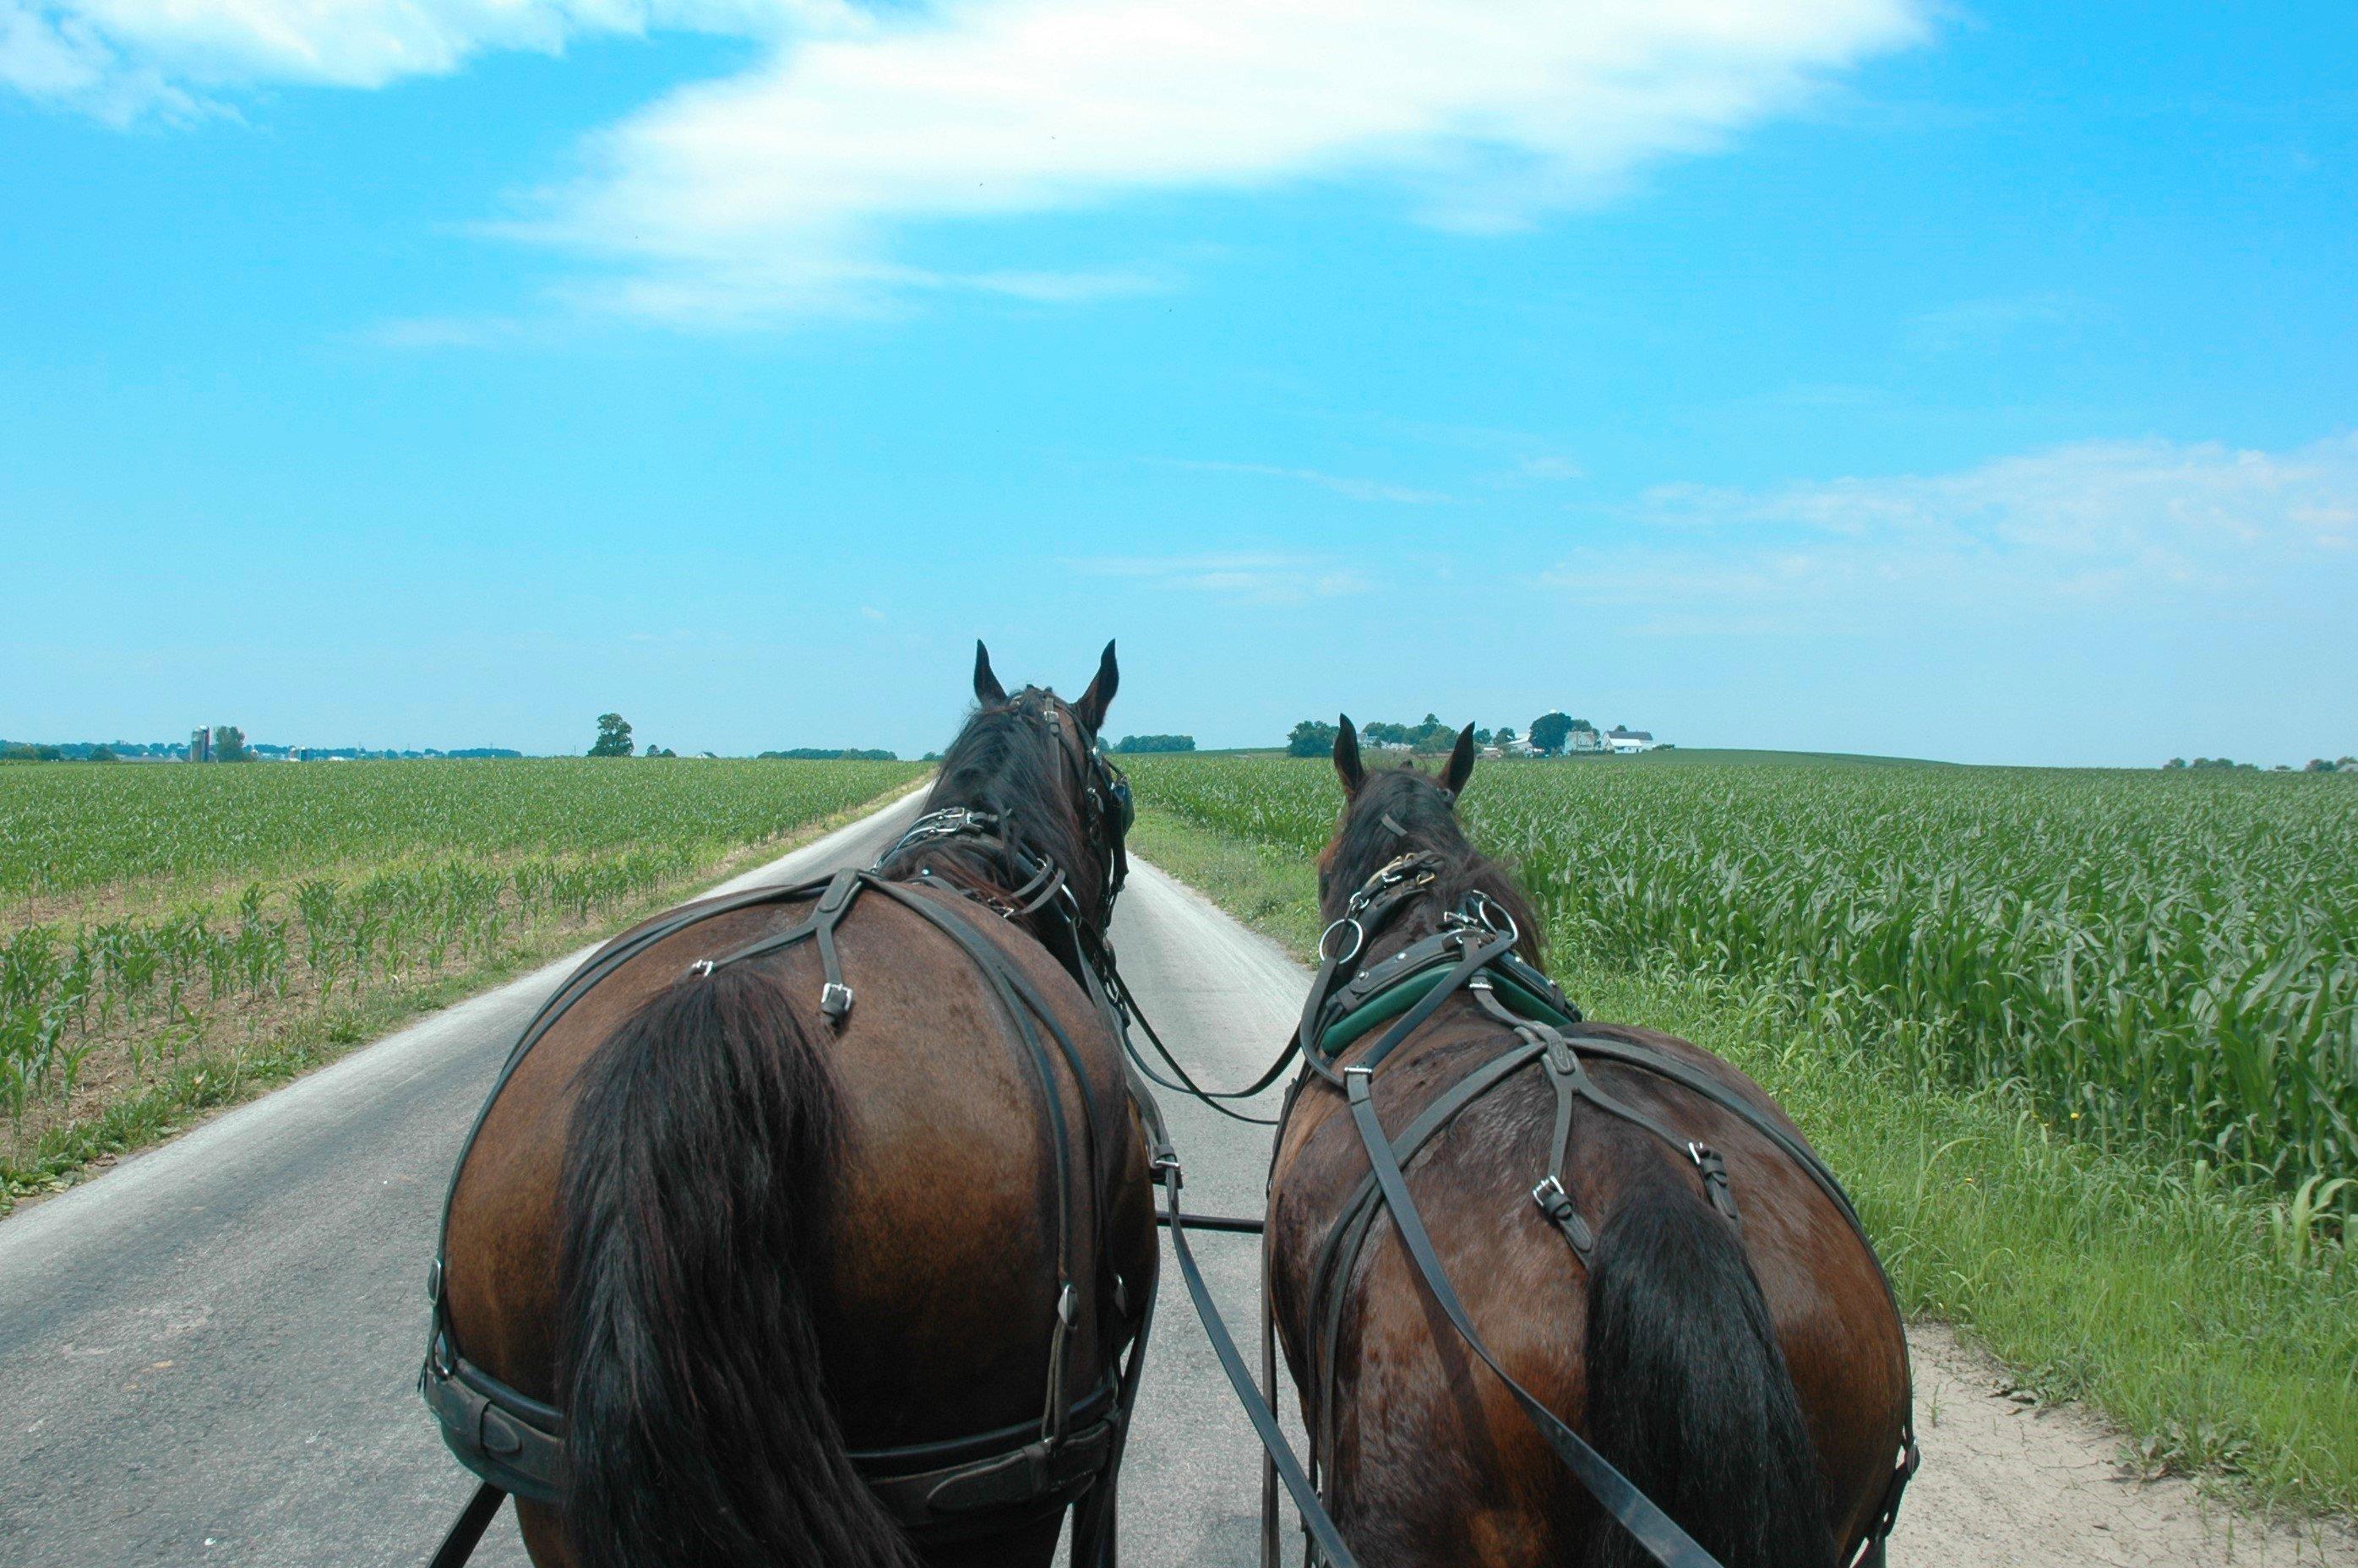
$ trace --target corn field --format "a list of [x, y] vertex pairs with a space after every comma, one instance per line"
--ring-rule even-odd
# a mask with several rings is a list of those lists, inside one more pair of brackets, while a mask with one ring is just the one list
[[[1552, 950], [1591, 964], [1662, 969], [1789, 1000], [1870, 1051], [1952, 1083], [2027, 1082], [2059, 1126], [2107, 1144], [2129, 1143], [2285, 1187], [2358, 1172], [2358, 786], [2336, 775], [2238, 775], [1853, 765], [1694, 758], [1484, 763], [1467, 790], [1464, 818], [1476, 845], [1515, 870], [1547, 920]], [[1220, 833], [1308, 858], [1330, 837], [1340, 795], [1329, 765], [1274, 758], [1138, 759], [1130, 769], [1141, 800]]]
[[[313, 1010], [498, 957], [532, 932], [580, 927], [685, 887], [723, 856], [875, 797], [922, 771], [915, 764], [824, 762], [577, 762], [567, 760], [200, 768], [50, 765], [0, 770], [0, 1108], [20, 1126], [28, 1104], [69, 1101], [94, 1052], [113, 1052], [135, 1078], [157, 1058], [292, 1004]], [[224, 872], [243, 881], [233, 893], [219, 887]]]

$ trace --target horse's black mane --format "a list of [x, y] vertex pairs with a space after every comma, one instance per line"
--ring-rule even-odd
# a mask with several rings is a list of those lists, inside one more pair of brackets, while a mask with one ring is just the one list
[[[1084, 901], [1102, 881], [1104, 868], [1087, 838], [1065, 773], [1069, 744], [1041, 719], [1057, 700], [1045, 689], [1028, 687], [1004, 703], [976, 708], [940, 761], [938, 776], [925, 806], [928, 812], [957, 807], [990, 812], [1001, 819], [1001, 832], [1011, 846], [1061, 868]], [[928, 851], [937, 859], [949, 850], [943, 845]], [[1079, 725], [1067, 709], [1065, 721]], [[1082, 731], [1083, 745], [1094, 740]]]
[[1330, 921], [1340, 916], [1350, 895], [1392, 859], [1412, 850], [1432, 851], [1444, 860], [1429, 895], [1403, 913], [1393, 930], [1413, 936], [1437, 928], [1441, 913], [1459, 906], [1470, 893], [1478, 891], [1509, 912], [1521, 934], [1520, 951], [1534, 965], [1543, 967], [1544, 940], [1541, 922], [1530, 901], [1507, 871], [1480, 854], [1465, 836], [1449, 796], [1438, 781], [1404, 763], [1401, 767], [1369, 771], [1357, 793], [1347, 801], [1337, 837], [1320, 862], [1320, 892], [1323, 915]]

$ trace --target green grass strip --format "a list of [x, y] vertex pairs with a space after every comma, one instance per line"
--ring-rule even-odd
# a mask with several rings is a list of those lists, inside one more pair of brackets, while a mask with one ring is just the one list
[[[2290, 1203], [2171, 1172], [2059, 1134], [2041, 1121], [2026, 1092], [2002, 1086], [1975, 1093], [1924, 1084], [1873, 1062], [1860, 1041], [1768, 998], [1748, 1000], [1684, 977], [1584, 966], [1574, 955], [1557, 954], [1554, 977], [1589, 1016], [1677, 1033], [1739, 1065], [1776, 1096], [1845, 1182], [1876, 1238], [1907, 1310], [1964, 1326], [2041, 1398], [2087, 1400], [2129, 1434], [2129, 1461], [2149, 1474], [2175, 1470], [2225, 1483], [2259, 1503], [2346, 1514], [2358, 1509], [2358, 1267], [2343, 1245], [2303, 1233]], [[1138, 852], [1303, 957], [1318, 935], [1314, 870], [1302, 862], [1148, 810], [1131, 840]]]

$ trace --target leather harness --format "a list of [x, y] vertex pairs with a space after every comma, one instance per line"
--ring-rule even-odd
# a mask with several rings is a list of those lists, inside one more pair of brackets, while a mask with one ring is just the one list
[[[948, 1541], [994, 1532], [1098, 1493], [1106, 1505], [1076, 1513], [1074, 1563], [1111, 1568], [1114, 1548], [1111, 1499], [1154, 1311], [1151, 1288], [1117, 1333], [1096, 1336], [1119, 1357], [1092, 1381], [1076, 1361], [1087, 1336], [1076, 1332], [1099, 1295], [1076, 1284], [1081, 1240], [1074, 1229], [1075, 1141], [1067, 1123], [1055, 1057], [1060, 1056], [1080, 1093], [1092, 1212], [1106, 1225], [1111, 1206], [1094, 1177], [1109, 1124], [1075, 1044], [1045, 997], [946, 900], [974, 899], [1009, 920], [1051, 912], [1073, 970], [1100, 1017], [1120, 1036], [1123, 1014], [1105, 983], [1114, 966], [1105, 929], [1128, 871], [1124, 840], [1133, 813], [1128, 782], [1096, 745], [1064, 746], [1062, 717], [1044, 693], [1024, 692], [1011, 706], [1048, 728], [1059, 752], [1078, 751], [1093, 838], [1108, 866], [1098, 923], [1086, 920], [1064, 870], [1022, 848], [1010, 820], [995, 813], [957, 806], [922, 816], [874, 865], [784, 887], [758, 888], [677, 911], [602, 947], [556, 991], [523, 1032], [460, 1146], [428, 1276], [431, 1334], [418, 1387], [455, 1456], [482, 1481], [429, 1565], [454, 1568], [465, 1563], [506, 1495], [557, 1505], [564, 1494], [564, 1413], [506, 1385], [467, 1359], [459, 1348], [446, 1298], [449, 1221], [460, 1175], [492, 1107], [529, 1051], [596, 984], [654, 945], [720, 914], [767, 905], [812, 904], [802, 922], [689, 966], [695, 976], [812, 942], [824, 968], [817, 1009], [830, 1028], [840, 1028], [857, 1002], [841, 966], [835, 933], [861, 895], [882, 895], [916, 914], [951, 940], [987, 982], [1022, 1055], [1041, 1086], [1044, 1133], [1054, 1151], [1058, 1275], [1041, 1417], [959, 1439], [850, 1453], [849, 1458], [885, 1511], [919, 1541]], [[972, 890], [919, 865], [912, 881], [887, 879], [883, 869], [932, 846], [951, 844], [989, 856], [1007, 872], [1011, 892]], [[1158, 1173], [1170, 1158], [1158, 1108], [1122, 1055], [1125, 1082], [1148, 1130]], [[1097, 1249], [1118, 1314], [1134, 1306], [1100, 1234]]]
[[[1592, 1033], [1552, 980], [1515, 954], [1520, 935], [1502, 908], [1477, 892], [1444, 917], [1441, 930], [1363, 971], [1356, 966], [1374, 935], [1408, 901], [1433, 884], [1444, 864], [1437, 855], [1417, 852], [1397, 856], [1359, 888], [1320, 941], [1321, 966], [1284, 1060], [1299, 1052], [1304, 1066], [1289, 1093], [1281, 1126], [1305, 1086], [1317, 1081], [1343, 1091], [1370, 1167], [1326, 1233], [1312, 1270], [1313, 1471], [1335, 1450], [1336, 1357], [1351, 1276], [1379, 1214], [1387, 1212], [1427, 1288], [1466, 1345], [1496, 1374], [1552, 1449], [1611, 1516], [1666, 1568], [1717, 1568], [1716, 1562], [1588, 1444], [1504, 1369], [1483, 1341], [1448, 1278], [1405, 1181], [1404, 1168], [1422, 1148], [1485, 1095], [1526, 1067], [1540, 1066], [1554, 1092], [1555, 1112], [1547, 1171], [1531, 1190], [1534, 1205], [1586, 1268], [1596, 1233], [1562, 1183], [1574, 1101], [1582, 1101], [1643, 1130], [1685, 1156], [1716, 1214], [1741, 1228], [1723, 1157], [1603, 1090], [1585, 1067], [1584, 1055], [1635, 1066], [1679, 1084], [1739, 1117], [1799, 1164], [1848, 1222], [1872, 1259], [1876, 1252], [1840, 1183], [1813, 1152], [1743, 1098], [1693, 1065], [1645, 1044]], [[1513, 1034], [1515, 1044], [1466, 1073], [1394, 1135], [1385, 1132], [1373, 1104], [1376, 1069], [1450, 997], [1464, 992]], [[1919, 1461], [1909, 1394], [1895, 1467], [1877, 1511], [1842, 1560], [1854, 1568], [1880, 1568], [1901, 1495]], [[1336, 1069], [1339, 1053], [1389, 1019], [1392, 1026], [1349, 1068]], [[1264, 1290], [1264, 1375], [1274, 1388], [1273, 1306]], [[1273, 1509], [1264, 1509], [1264, 1561], [1273, 1562], [1276, 1534]]]

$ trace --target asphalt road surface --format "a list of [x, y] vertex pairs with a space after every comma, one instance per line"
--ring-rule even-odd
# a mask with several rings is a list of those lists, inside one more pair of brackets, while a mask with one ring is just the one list
[[[422, 1564], [473, 1484], [445, 1450], [413, 1388], [426, 1326], [423, 1276], [456, 1148], [518, 1030], [579, 955], [435, 1016], [0, 1225], [0, 1568]], [[2006, 1399], [1998, 1370], [1936, 1326], [1918, 1329], [1918, 1425], [1928, 1454], [1894, 1541], [1893, 1561], [1969, 1568], [2358, 1563], [2358, 1542], [2332, 1524], [2263, 1529], [2209, 1505], [2182, 1483], [2132, 1488], [2116, 1480], [2115, 1436], [2074, 1411], [2032, 1411]], [[1260, 1454], [1189, 1307], [1166, 1248], [1162, 1302], [1124, 1482], [1123, 1560], [1141, 1568], [1247, 1568], [1257, 1550]], [[1134, 862], [1114, 931], [1125, 978], [1201, 1082], [1226, 1087], [1251, 1080], [1291, 1028], [1307, 977], [1280, 952], [1150, 866]], [[1163, 1098], [1196, 1212], [1260, 1213], [1269, 1134], [1166, 1093]], [[729, 884], [798, 880], [836, 865], [869, 863], [918, 810], [914, 796]], [[1257, 1350], [1258, 1245], [1250, 1237], [1203, 1235], [1195, 1247], [1249, 1357]], [[488, 1568], [525, 1563], [510, 1515], [503, 1515], [475, 1558]]]
[[[459, 1142], [519, 1029], [579, 955], [424, 1021], [0, 1225], [0, 1563], [11, 1568], [215, 1564], [420, 1564], [472, 1484], [445, 1450], [413, 1386], [426, 1321], [422, 1286], [440, 1201]], [[1256, 1538], [1258, 1454], [1170, 1268], [1128, 1475], [1125, 1558], [1145, 1565], [1243, 1563]], [[1247, 1082], [1288, 1028], [1303, 980], [1285, 957], [1152, 870], [1137, 865], [1115, 928], [1126, 975], [1146, 1007], [1212, 1082]], [[1190, 1207], [1258, 1213], [1267, 1134], [1189, 1106], [1171, 1106], [1173, 1131], [1188, 1158]], [[872, 860], [918, 809], [914, 796], [730, 884], [787, 881]], [[1257, 1246], [1250, 1238], [1210, 1236], [1197, 1249], [1248, 1339], [1257, 1320]], [[475, 1561], [508, 1568], [526, 1561], [506, 1515]]]

